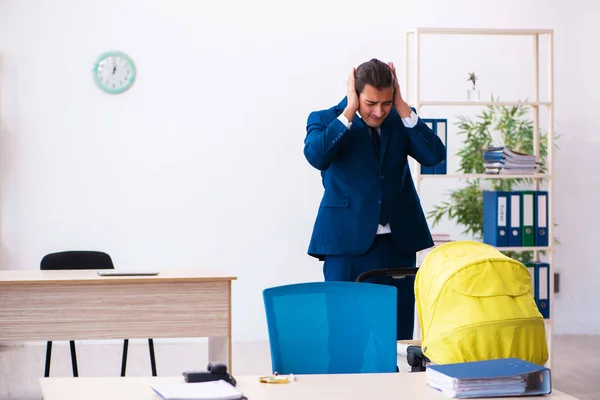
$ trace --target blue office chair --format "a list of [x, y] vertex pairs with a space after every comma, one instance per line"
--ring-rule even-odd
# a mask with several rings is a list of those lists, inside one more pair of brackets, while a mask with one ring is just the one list
[[328, 281], [294, 284], [264, 289], [263, 294], [267, 322], [273, 373], [286, 374], [324, 374], [397, 372], [397, 340], [396, 336], [397, 304], [397, 290], [394, 286], [352, 282], [332, 282]]

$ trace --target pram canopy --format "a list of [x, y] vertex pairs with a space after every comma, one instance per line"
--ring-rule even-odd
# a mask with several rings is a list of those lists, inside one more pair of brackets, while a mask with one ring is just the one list
[[490, 245], [472, 241], [458, 241], [443, 244], [431, 250], [420, 267], [415, 280], [415, 296], [422, 332], [422, 352], [433, 363], [442, 364], [515, 357], [540, 365], [546, 364], [548, 353], [544, 320], [534, 300], [530, 272], [524, 264], [505, 255]]

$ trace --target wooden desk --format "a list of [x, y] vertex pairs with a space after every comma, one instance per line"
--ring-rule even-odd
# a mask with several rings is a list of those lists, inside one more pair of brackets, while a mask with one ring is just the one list
[[422, 341], [420, 340], [416, 340], [412, 339], [414, 340], [398, 340], [397, 343], [402, 345], [411, 346], [416, 346], [421, 347], [422, 343]]
[[231, 283], [236, 277], [205, 273], [201, 271], [165, 271], [156, 276], [125, 276], [99, 277], [96, 270], [58, 271], [20, 270], [0, 270], [0, 342], [28, 341], [111, 339], [208, 337], [209, 361], [226, 363], [232, 369], [231, 340]]
[[[295, 382], [288, 384], [260, 384], [257, 376], [244, 376], [236, 377], [238, 383], [237, 387], [251, 400], [361, 400], [372, 398], [384, 399], [389, 398], [429, 400], [446, 400], [450, 398], [425, 384], [425, 373], [396, 373], [394, 374], [322, 375], [300, 375]], [[181, 377], [166, 378], [168, 377], [144, 378], [130, 377], [122, 378], [40, 378], [41, 387], [44, 400], [154, 400], [160, 400], [159, 396], [149, 387], [152, 382], [160, 381], [183, 382]], [[552, 394], [540, 399], [565, 400], [578, 400], [555, 389]], [[531, 400], [533, 397], [511, 397], [510, 399], [524, 399]]]

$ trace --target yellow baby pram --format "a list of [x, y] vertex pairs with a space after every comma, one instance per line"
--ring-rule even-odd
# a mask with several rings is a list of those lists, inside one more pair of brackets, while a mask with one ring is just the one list
[[470, 241], [455, 241], [435, 247], [427, 256], [419, 268], [380, 269], [366, 272], [359, 276], [357, 282], [380, 276], [398, 277], [415, 275], [415, 297], [422, 333], [421, 347], [409, 346], [407, 350], [408, 362], [413, 371], [423, 371], [427, 362], [442, 364], [513, 357], [541, 365], [546, 363], [548, 355], [544, 320], [536, 305], [532, 292], [531, 276], [527, 268], [521, 263], [504, 255], [494, 247], [482, 243]]
[[522, 263], [508, 257], [490, 245], [471, 241], [457, 241], [438, 246], [429, 253], [420, 267], [415, 280], [415, 297], [422, 333], [422, 354], [433, 363], [442, 364], [513, 357], [541, 365], [546, 364], [548, 353], [544, 320], [534, 300], [530, 273]]

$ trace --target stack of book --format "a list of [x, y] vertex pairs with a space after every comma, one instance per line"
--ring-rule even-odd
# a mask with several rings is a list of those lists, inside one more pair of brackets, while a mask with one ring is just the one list
[[483, 156], [485, 164], [485, 173], [490, 174], [535, 174], [538, 170], [538, 161], [536, 155], [527, 154], [510, 149], [504, 146], [500, 146], [498, 147], [488, 147]]

